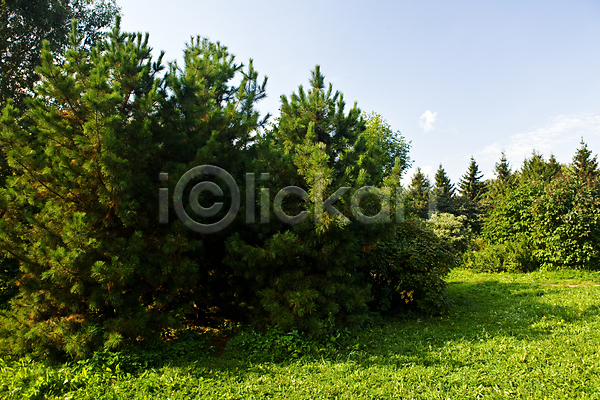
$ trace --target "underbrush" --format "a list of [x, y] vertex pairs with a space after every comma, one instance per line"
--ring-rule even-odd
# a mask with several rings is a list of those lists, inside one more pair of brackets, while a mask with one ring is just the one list
[[539, 268], [539, 264], [534, 256], [531, 246], [526, 241], [509, 241], [509, 242], [494, 244], [484, 244], [481, 242], [476, 242], [475, 251], [466, 251], [463, 255], [463, 266], [468, 269], [478, 272], [528, 272], [533, 271]]

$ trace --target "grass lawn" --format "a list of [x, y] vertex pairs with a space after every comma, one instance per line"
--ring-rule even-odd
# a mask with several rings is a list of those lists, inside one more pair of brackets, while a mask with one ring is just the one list
[[206, 398], [246, 399], [279, 398], [312, 399], [329, 398], [417, 398], [440, 399], [503, 398], [565, 398], [600, 399], [600, 285], [600, 274], [571, 271], [522, 274], [478, 274], [457, 268], [448, 278], [450, 295], [454, 303], [451, 313], [442, 317], [407, 321], [391, 321], [345, 340], [338, 350], [321, 352], [310, 351], [305, 355], [280, 362], [268, 361], [272, 350], [266, 350], [263, 354], [226, 349], [222, 356], [186, 357], [159, 362], [151, 367], [131, 370], [121, 366], [118, 357], [113, 361], [73, 363], [53, 366], [25, 360], [0, 362], [0, 397], [12, 399], [37, 398], [90, 399], [173, 399]]

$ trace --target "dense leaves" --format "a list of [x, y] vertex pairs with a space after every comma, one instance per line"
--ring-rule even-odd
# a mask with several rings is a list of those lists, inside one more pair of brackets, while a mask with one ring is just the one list
[[0, 65], [0, 106], [4, 106], [9, 98], [20, 108], [24, 107], [23, 99], [33, 94], [33, 85], [40, 78], [35, 69], [41, 62], [42, 41], [47, 40], [51, 52], [63, 55], [68, 45], [72, 18], [77, 21], [78, 31], [85, 35], [81, 42], [89, 49], [100, 40], [106, 29], [110, 27], [119, 11], [114, 0], [3, 0], [0, 4]]

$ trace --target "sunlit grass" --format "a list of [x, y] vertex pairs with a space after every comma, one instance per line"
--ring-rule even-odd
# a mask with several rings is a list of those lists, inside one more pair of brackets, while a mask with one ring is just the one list
[[521, 274], [478, 274], [463, 270], [454, 270], [449, 277], [449, 291], [454, 304], [450, 314], [439, 317], [405, 321], [400, 319], [358, 334], [337, 351], [324, 353], [312, 352], [298, 359], [276, 363], [260, 361], [235, 351], [227, 351], [220, 357], [189, 358], [127, 373], [118, 364], [87, 363], [52, 366], [23, 360], [0, 363], [0, 396], [13, 399], [30, 398], [115, 399], [142, 399], [227, 398], [231, 399], [274, 398], [430, 398], [434, 399], [505, 398], [600, 398], [600, 286], [600, 274], [574, 271]]

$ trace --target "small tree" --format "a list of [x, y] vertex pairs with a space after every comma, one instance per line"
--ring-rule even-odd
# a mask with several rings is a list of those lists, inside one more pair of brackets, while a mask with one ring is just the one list
[[436, 208], [439, 212], [444, 213], [450, 212], [453, 208], [452, 201], [454, 198], [455, 192], [455, 188], [449, 177], [447, 175], [441, 164], [440, 164], [436, 172], [435, 176], [434, 191], [436, 204]]
[[504, 185], [508, 184], [511, 180], [512, 176], [512, 172], [504, 151], [501, 151], [501, 158], [499, 162], [495, 164], [495, 171], [496, 178], [500, 183]]
[[495, 170], [494, 168], [495, 179], [491, 180], [488, 185], [487, 200], [492, 203], [496, 201], [506, 194], [506, 192], [514, 186], [516, 180], [515, 175], [512, 171], [504, 152], [502, 152], [499, 162], [495, 163]]
[[530, 158], [524, 160], [523, 166], [519, 172], [519, 183], [527, 183], [535, 181], [539, 181], [548, 183], [562, 170], [562, 166], [557, 161], [553, 154], [547, 161], [544, 159], [542, 154], [534, 150]]
[[417, 168], [409, 186], [407, 192], [407, 200], [412, 213], [417, 216], [424, 219], [428, 219], [431, 184], [427, 176], [422, 172], [420, 168]]
[[478, 200], [485, 191], [485, 183], [481, 181], [483, 174], [479, 170], [478, 166], [473, 156], [471, 156], [469, 167], [467, 171], [460, 180], [458, 185], [461, 195], [471, 200]]
[[591, 179], [598, 178], [599, 174], [597, 156], [592, 157], [592, 152], [587, 148], [587, 144], [584, 142], [582, 137], [580, 144], [581, 146], [577, 151], [573, 158], [570, 168], [573, 174], [585, 180]]

